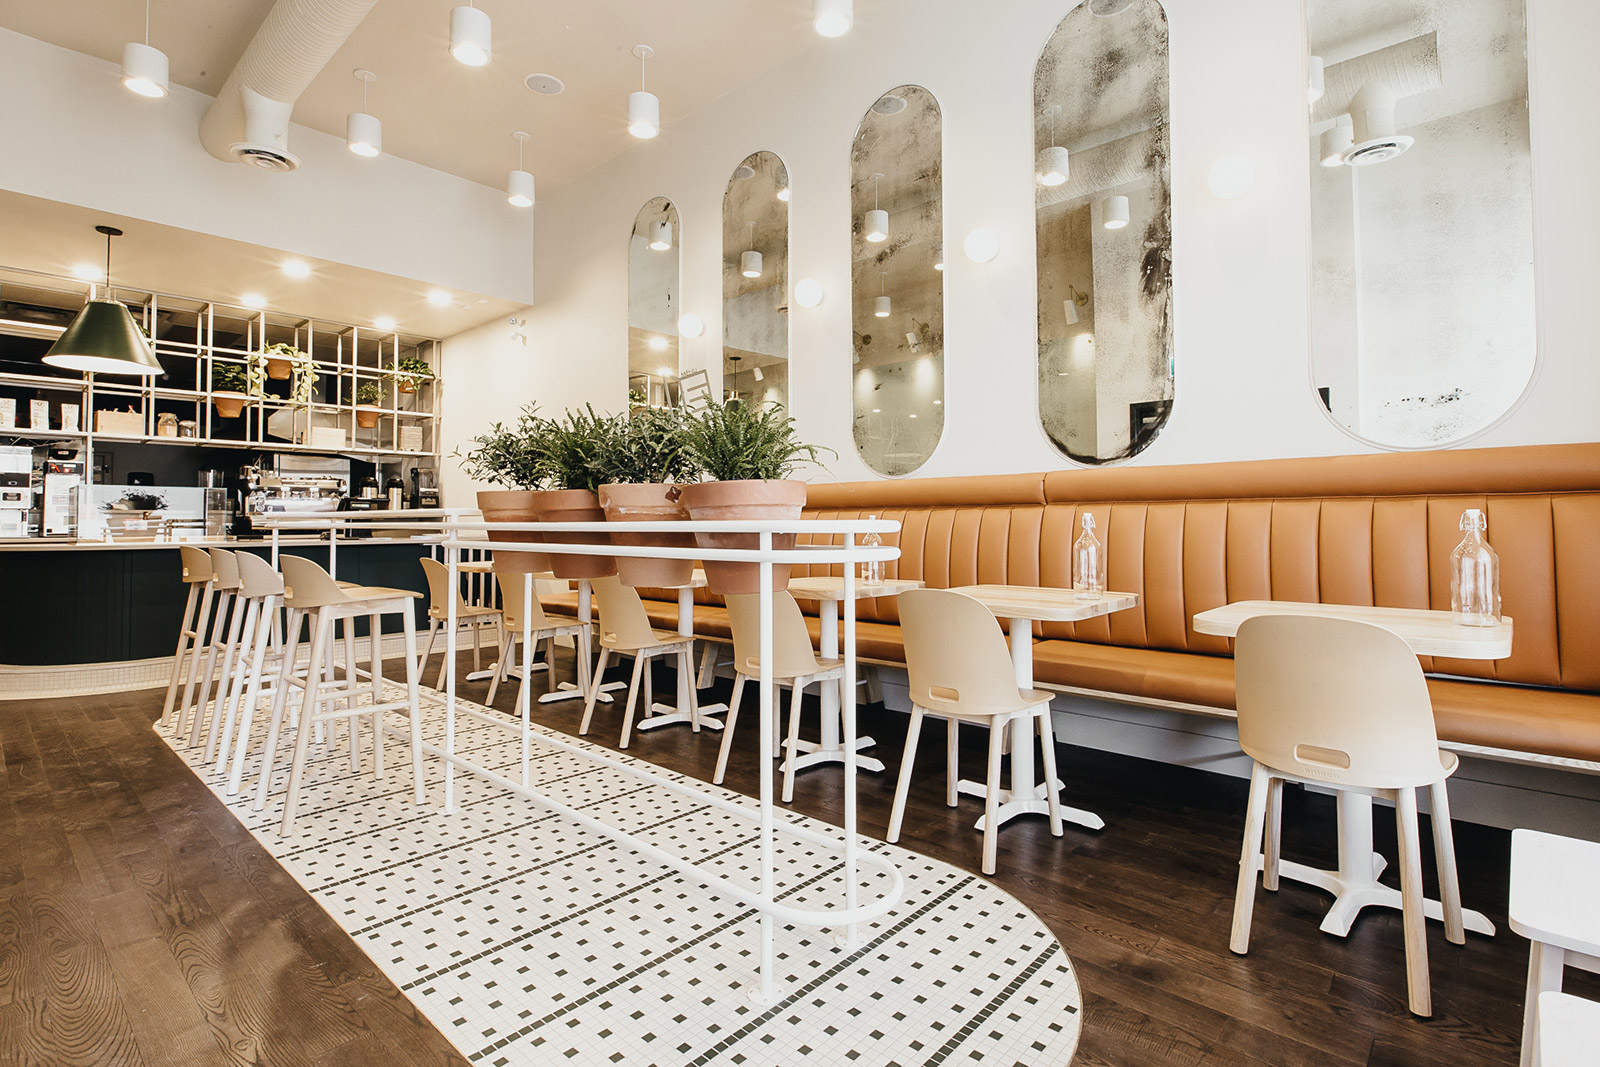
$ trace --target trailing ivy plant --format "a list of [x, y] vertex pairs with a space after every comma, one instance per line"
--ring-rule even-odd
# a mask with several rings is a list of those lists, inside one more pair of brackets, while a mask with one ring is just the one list
[[560, 420], [542, 420], [532, 445], [540, 467], [548, 475], [551, 489], [596, 491], [606, 479], [599, 465], [602, 455], [614, 450], [613, 440], [623, 429], [623, 420], [613, 416], [600, 416], [587, 403], [582, 411], [568, 410]]
[[740, 400], [731, 400], [723, 404], [709, 404], [687, 423], [687, 443], [698, 464], [711, 479], [719, 481], [746, 480], [777, 480], [786, 478], [803, 462], [818, 463], [821, 451], [837, 456], [833, 450], [800, 442], [794, 427], [794, 419], [776, 404], [756, 405]]
[[697, 456], [689, 444], [687, 420], [681, 408], [649, 408], [636, 412], [631, 418], [618, 420], [613, 432], [604, 438], [596, 460], [601, 483], [645, 484], [650, 483], [686, 483], [698, 480], [701, 472]]
[[521, 412], [516, 423], [510, 427], [496, 421], [486, 433], [473, 438], [465, 455], [458, 449], [452, 454], [460, 459], [463, 471], [475, 481], [486, 483], [508, 490], [528, 491], [547, 488], [550, 478], [535, 443], [547, 421], [537, 414], [536, 404], [529, 404]]

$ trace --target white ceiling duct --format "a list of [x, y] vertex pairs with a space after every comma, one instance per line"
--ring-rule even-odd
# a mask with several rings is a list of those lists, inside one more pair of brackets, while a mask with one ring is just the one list
[[1315, 105], [1312, 117], [1313, 124], [1335, 120], [1347, 112], [1351, 115], [1354, 144], [1344, 152], [1343, 161], [1356, 166], [1393, 159], [1412, 145], [1412, 137], [1396, 134], [1395, 105], [1399, 99], [1440, 88], [1443, 84], [1435, 33], [1431, 32], [1324, 68], [1325, 95]]
[[1058, 186], [1036, 186], [1036, 206], [1040, 208], [1075, 201], [1086, 201], [1117, 187], [1147, 180], [1150, 175], [1148, 163], [1157, 145], [1160, 127], [1148, 127], [1117, 139], [1085, 149], [1071, 149], [1071, 168], [1068, 180]]
[[376, 4], [378, 0], [277, 0], [201, 121], [200, 141], [211, 155], [226, 162], [243, 162], [269, 170], [288, 171], [298, 168], [300, 160], [288, 151], [288, 127], [293, 104]]

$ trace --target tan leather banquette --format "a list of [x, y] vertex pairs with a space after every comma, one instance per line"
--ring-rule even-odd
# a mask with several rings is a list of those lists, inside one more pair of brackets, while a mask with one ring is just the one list
[[[1600, 761], [1600, 443], [1153, 467], [1085, 469], [990, 477], [812, 484], [806, 513], [819, 517], [879, 516], [899, 520], [901, 557], [887, 573], [941, 587], [980, 583], [1069, 586], [1071, 548], [1083, 512], [1092, 512], [1107, 547], [1110, 588], [1141, 594], [1139, 608], [1080, 624], [1044, 624], [1036, 629], [1035, 665], [1038, 684], [1132, 700], [1232, 710], [1234, 687], [1230, 641], [1194, 632], [1193, 614], [1238, 599], [1271, 599], [1448, 609], [1448, 563], [1463, 508], [1484, 508], [1490, 542], [1501, 555], [1503, 610], [1515, 621], [1514, 654], [1498, 663], [1425, 658], [1441, 739], [1469, 745]], [[857, 650], [863, 657], [891, 663], [904, 661], [893, 599], [860, 602]], [[695, 627], [704, 637], [727, 638], [726, 614], [711, 596], [702, 596]], [[660, 591], [651, 612], [662, 626], [676, 626], [672, 596]]]

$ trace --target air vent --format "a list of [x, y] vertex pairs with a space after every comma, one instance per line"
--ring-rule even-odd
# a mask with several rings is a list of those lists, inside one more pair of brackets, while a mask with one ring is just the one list
[[532, 92], [542, 95], [558, 95], [565, 91], [565, 83], [560, 79], [550, 74], [534, 73], [525, 77], [525, 85]]
[[1350, 166], [1362, 166], [1379, 164], [1394, 159], [1403, 153], [1413, 145], [1415, 139], [1404, 134], [1391, 137], [1371, 139], [1348, 149], [1343, 153], [1343, 161]]
[[229, 146], [229, 150], [238, 161], [265, 170], [277, 172], [286, 172], [296, 170], [300, 165], [299, 158], [289, 152], [261, 145], [239, 142]]

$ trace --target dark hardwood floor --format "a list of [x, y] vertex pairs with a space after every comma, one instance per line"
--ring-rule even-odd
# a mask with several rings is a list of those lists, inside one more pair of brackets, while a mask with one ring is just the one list
[[[0, 1065], [445, 1064], [465, 1062], [151, 731], [162, 689], [93, 697], [0, 704]], [[1108, 827], [1051, 838], [1041, 817], [1013, 821], [1001, 835], [998, 882], [1039, 914], [1062, 940], [1078, 972], [1085, 1008], [1077, 1064], [1471, 1065], [1516, 1063], [1527, 944], [1504, 927], [1509, 834], [1463, 823], [1456, 826], [1464, 900], [1496, 921], [1500, 934], [1450, 946], [1437, 923], [1429, 928], [1435, 1016], [1421, 1021], [1407, 1012], [1399, 913], [1368, 913], [1345, 940], [1317, 931], [1328, 897], [1292, 883], [1257, 900], [1251, 953], [1239, 958], [1227, 950], [1245, 782], [1062, 745], [1059, 758], [1071, 802], [1102, 814]], [[978, 801], [943, 805], [943, 734], [935, 723], [925, 732], [902, 844], [976, 872], [979, 858]], [[861, 830], [879, 838], [884, 832], [904, 735], [905, 717], [868, 706], [861, 717], [889, 771], [860, 777]], [[1286, 856], [1324, 866], [1333, 861], [1333, 803], [1291, 788], [1285, 799]], [[630, 753], [708, 779], [719, 736], [675, 727], [637, 737]], [[836, 769], [807, 771], [797, 780], [797, 808], [838, 823], [843, 803]], [[755, 793], [754, 715], [742, 723], [728, 785]], [[535, 708], [540, 722], [575, 733], [582, 707], [576, 702]], [[598, 711], [591, 738], [615, 746], [622, 716], [620, 704]], [[1378, 849], [1393, 857], [1393, 825], [1379, 814]], [[969, 776], [981, 773], [980, 730], [971, 729]], [[1569, 989], [1600, 996], [1594, 979], [1573, 973]], [[462, 694], [481, 701], [487, 685], [475, 683]], [[497, 706], [514, 706], [509, 686]]]

